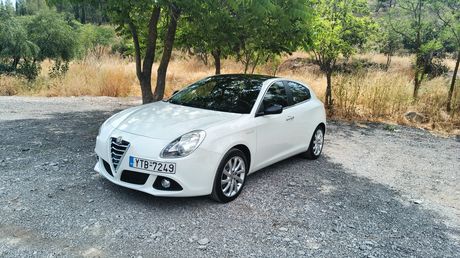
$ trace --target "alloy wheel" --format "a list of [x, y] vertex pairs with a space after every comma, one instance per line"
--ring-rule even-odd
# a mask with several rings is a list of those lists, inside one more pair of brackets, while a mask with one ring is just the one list
[[313, 153], [315, 156], [319, 156], [321, 152], [323, 145], [324, 137], [323, 133], [321, 129], [318, 129], [315, 134], [314, 136], [313, 145]]
[[246, 173], [245, 163], [242, 157], [234, 156], [228, 160], [226, 164], [223, 169], [221, 180], [221, 185], [222, 193], [227, 197], [232, 197], [236, 195], [241, 189], [243, 185], [245, 179]]

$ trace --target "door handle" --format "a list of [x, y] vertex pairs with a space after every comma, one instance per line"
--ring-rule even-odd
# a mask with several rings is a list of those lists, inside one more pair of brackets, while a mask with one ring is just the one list
[[288, 116], [286, 119], [286, 121], [289, 121], [294, 120], [294, 116]]

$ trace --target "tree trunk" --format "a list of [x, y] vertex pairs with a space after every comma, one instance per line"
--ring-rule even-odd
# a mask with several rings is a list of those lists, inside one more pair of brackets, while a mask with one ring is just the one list
[[392, 58], [392, 54], [390, 53], [387, 54], [387, 59], [385, 69], [388, 71], [389, 68], [391, 63]]
[[255, 69], [259, 62], [260, 56], [259, 52], [258, 54], [257, 52], [256, 58], [253, 63], [252, 70], [251, 69], [251, 74], [254, 74]]
[[165, 39], [164, 43], [163, 54], [157, 72], [157, 82], [153, 99], [154, 101], [158, 101], [163, 99], [165, 88], [167, 70], [171, 56], [177, 27], [177, 23], [180, 15], [180, 10], [176, 6], [172, 5], [170, 12], [170, 17]]
[[82, 3], [81, 6], [81, 23], [84, 24], [86, 23], [86, 7], [84, 3]]
[[414, 85], [413, 97], [413, 101], [416, 101], [418, 98], [419, 89], [421, 85], [421, 81], [422, 82], [425, 70], [425, 63], [423, 57], [420, 53], [418, 53], [416, 59], [415, 66]]
[[326, 109], [328, 109], [332, 108], [333, 104], [332, 95], [332, 69], [330, 69], [326, 71], [327, 86], [326, 90], [325, 103]]
[[151, 70], [150, 73], [146, 73], [141, 75], [141, 78], [138, 78], [140, 83], [142, 98], [142, 103], [145, 104], [153, 102], [153, 96], [151, 88]]
[[221, 51], [219, 48], [211, 52], [212, 55], [214, 59], [215, 69], [215, 74], [217, 75], [221, 74]]
[[446, 107], [448, 112], [450, 112], [452, 107], [451, 106], [452, 99], [453, 93], [455, 86], [460, 63], [460, 51], [458, 51], [457, 55], [457, 59], [451, 82], [451, 83], [448, 94], [448, 98], [447, 107]]
[[20, 60], [20, 57], [14, 57], [12, 65], [13, 70], [16, 70]]
[[159, 19], [161, 8], [155, 7], [152, 12], [152, 14], [149, 23], [147, 43], [143, 65], [141, 59], [141, 52], [139, 39], [137, 29], [132, 20], [128, 17], [128, 24], [132, 35], [135, 51], [136, 74], [140, 83], [143, 104], [149, 103], [153, 101], [154, 99], [151, 88], [151, 78], [152, 68], [154, 60], [157, 36], [157, 24]]

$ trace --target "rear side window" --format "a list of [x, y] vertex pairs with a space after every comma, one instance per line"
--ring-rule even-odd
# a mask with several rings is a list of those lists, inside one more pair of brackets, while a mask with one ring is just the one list
[[275, 105], [273, 104], [278, 104], [284, 107], [288, 106], [288, 100], [285, 88], [283, 83], [279, 81], [272, 84], [266, 93], [263, 100], [263, 104], [265, 107], [269, 107]]
[[311, 95], [309, 89], [302, 85], [294, 82], [288, 82], [288, 86], [290, 91], [291, 91], [292, 97], [293, 106], [294, 105], [301, 102], [305, 101], [311, 98]]

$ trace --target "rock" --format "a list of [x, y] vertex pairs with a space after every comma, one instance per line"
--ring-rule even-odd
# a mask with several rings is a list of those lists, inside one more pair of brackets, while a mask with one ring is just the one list
[[423, 202], [424, 201], [419, 199], [415, 199], [411, 201], [415, 204], [422, 204]]
[[365, 245], [370, 246], [374, 246], [374, 243], [371, 241], [367, 240], [362, 243]]
[[288, 186], [296, 186], [296, 183], [294, 182], [290, 182], [289, 181]]
[[95, 202], [93, 201], [95, 200], [91, 199], [87, 201], [90, 203]]
[[204, 245], [200, 245], [199, 244], [198, 249], [203, 250], [204, 250], [208, 247]]
[[189, 242], [193, 242], [198, 240], [198, 236], [194, 234], [190, 239], [189, 237]]
[[359, 249], [364, 251], [365, 250], [371, 250], [372, 248], [373, 247], [363, 244], [359, 246]]
[[303, 251], [298, 251], [297, 254], [300, 255], [304, 255], [307, 254]]
[[427, 118], [422, 114], [414, 111], [410, 111], [406, 113], [405, 112], [404, 116], [408, 121], [416, 123], [423, 123], [427, 122]]
[[207, 238], [203, 238], [203, 239], [198, 240], [198, 244], [202, 246], [205, 245], [206, 245], [211, 241]]
[[288, 229], [284, 227], [280, 227], [279, 230], [279, 231], [286, 232], [288, 231]]
[[159, 231], [154, 234], [152, 234], [152, 237], [156, 239], [157, 238], [161, 237], [163, 234], [161, 231]]

